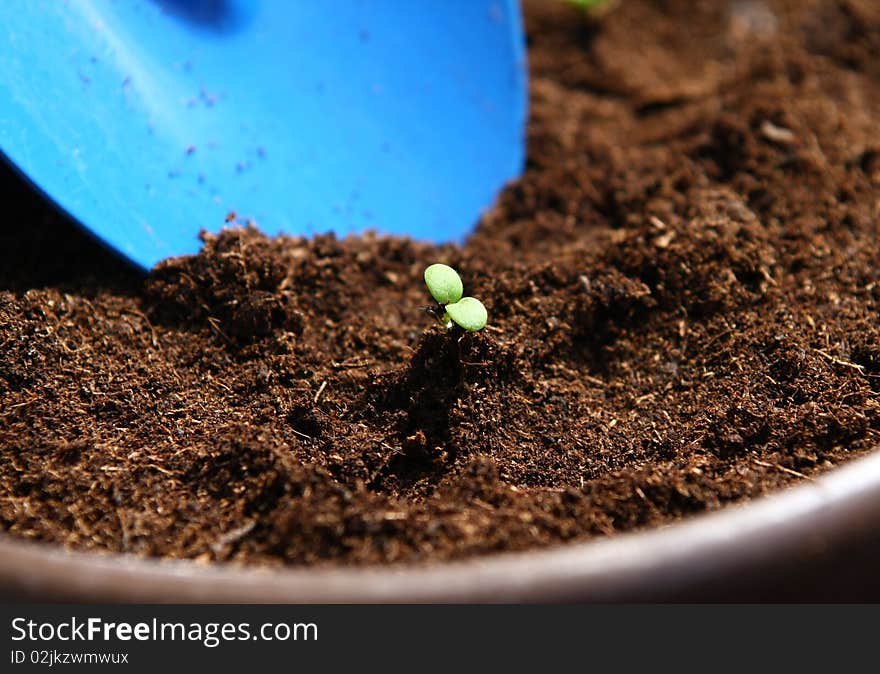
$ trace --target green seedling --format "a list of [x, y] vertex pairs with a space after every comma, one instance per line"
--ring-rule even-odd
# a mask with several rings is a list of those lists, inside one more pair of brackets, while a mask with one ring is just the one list
[[433, 315], [449, 329], [455, 324], [467, 331], [478, 331], [485, 327], [487, 320], [487, 311], [484, 305], [478, 299], [471, 297], [463, 297], [463, 285], [457, 272], [449, 266], [441, 264], [432, 264], [426, 269], [424, 274], [425, 282], [430, 293], [437, 303], [435, 307], [428, 307], [427, 311]]
[[460, 277], [456, 271], [447, 265], [437, 263], [430, 265], [424, 272], [425, 282], [433, 298], [441, 305], [457, 302], [463, 297], [463, 285]]
[[589, 20], [599, 19], [618, 5], [619, 0], [565, 0], [567, 3], [576, 7], [582, 11], [584, 16]]
[[446, 313], [453, 322], [468, 331], [478, 331], [485, 327], [487, 320], [487, 310], [480, 300], [472, 297], [465, 297], [455, 303], [446, 306]]

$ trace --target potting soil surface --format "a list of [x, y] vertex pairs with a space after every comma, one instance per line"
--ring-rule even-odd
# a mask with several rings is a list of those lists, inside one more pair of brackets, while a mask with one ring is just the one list
[[[259, 564], [362, 564], [447, 559], [545, 546], [659, 525], [798, 484], [874, 448], [880, 432], [880, 5], [875, 0], [621, 1], [591, 19], [562, 1], [526, 4], [532, 93], [525, 176], [508, 186], [463, 248], [379, 237], [268, 238], [250, 227], [207, 237], [200, 255], [162, 262], [145, 280], [53, 213], [6, 170], [0, 255], [0, 530], [13, 537], [54, 542], [72, 548]], [[429, 303], [422, 270], [438, 260], [460, 270], [466, 290], [488, 306], [489, 326], [480, 333], [448, 333], [419, 308]]]

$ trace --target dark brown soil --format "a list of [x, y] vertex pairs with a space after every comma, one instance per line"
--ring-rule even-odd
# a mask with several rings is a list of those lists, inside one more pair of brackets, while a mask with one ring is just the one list
[[[503, 194], [466, 246], [438, 248], [398, 238], [268, 239], [250, 229], [209, 237], [200, 256], [161, 263], [146, 282], [51, 213], [7, 175], [0, 268], [0, 527], [12, 536], [143, 555], [280, 564], [398, 562], [525, 549], [667, 523], [797, 483], [872, 449], [880, 432], [880, 242], [880, 4], [873, 0], [622, 1], [600, 20], [587, 21], [563, 2], [528, 5], [532, 99], [527, 172]], [[487, 330], [462, 337], [443, 333], [419, 307], [428, 303], [421, 271], [435, 260], [453, 264], [491, 313]]]

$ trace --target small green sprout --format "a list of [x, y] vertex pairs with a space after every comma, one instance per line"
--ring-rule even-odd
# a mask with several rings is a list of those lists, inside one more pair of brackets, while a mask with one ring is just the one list
[[576, 7], [583, 12], [583, 16], [589, 21], [598, 20], [603, 16], [614, 9], [619, 4], [619, 0], [566, 0], [567, 3]]
[[456, 271], [447, 265], [439, 264], [432, 264], [425, 270], [424, 277], [429, 291], [437, 303], [435, 307], [428, 307], [427, 311], [433, 315], [448, 328], [452, 327], [453, 323], [468, 331], [478, 331], [485, 327], [488, 315], [485, 307], [480, 300], [472, 297], [462, 297], [463, 287], [460, 277]]
[[434, 299], [441, 305], [457, 302], [463, 297], [463, 285], [460, 277], [456, 271], [447, 265], [437, 263], [430, 265], [424, 272], [425, 283]]
[[466, 297], [455, 303], [446, 306], [446, 313], [453, 322], [468, 331], [478, 331], [485, 327], [487, 320], [487, 310], [480, 300], [472, 297]]
[[587, 9], [605, 4], [609, 0], [568, 0], [570, 3], [582, 8]]

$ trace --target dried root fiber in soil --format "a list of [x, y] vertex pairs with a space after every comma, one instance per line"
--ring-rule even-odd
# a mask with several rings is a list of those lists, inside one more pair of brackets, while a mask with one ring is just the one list
[[[6, 176], [7, 220], [0, 259], [0, 528], [11, 536], [144, 555], [275, 564], [360, 563], [435, 560], [554, 544], [662, 524], [797, 483], [875, 447], [879, 427], [880, 356], [878, 211], [880, 207], [880, 13], [872, 0], [708, 2], [627, 0], [592, 22], [564, 3], [527, 4], [532, 95], [527, 171], [503, 193], [466, 246], [438, 248], [398, 238], [268, 238], [249, 228], [207, 237], [201, 255], [162, 263], [144, 281], [56, 219]], [[488, 328], [455, 341], [417, 309], [428, 301], [421, 277], [427, 263], [451, 263], [490, 311]]]

